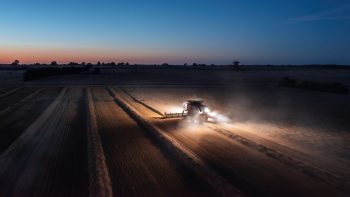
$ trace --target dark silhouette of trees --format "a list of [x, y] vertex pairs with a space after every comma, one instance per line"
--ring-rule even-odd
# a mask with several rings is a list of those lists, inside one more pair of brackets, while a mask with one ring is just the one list
[[90, 63], [86, 63], [88, 64], [84, 64], [84, 68], [86, 72], [87, 71], [88, 73], [89, 69], [93, 68], [93, 65]]
[[169, 66], [169, 64], [167, 63], [163, 63], [162, 66]]
[[97, 66], [101, 66], [101, 62], [99, 60], [97, 63]]
[[79, 64], [75, 62], [71, 62], [67, 64], [70, 66], [74, 66], [79, 65]]
[[57, 66], [59, 64], [55, 61], [52, 61], [50, 65], [53, 66]]
[[93, 68], [93, 64], [92, 63], [88, 63], [84, 66], [85, 70], [86, 71], [90, 71], [88, 70]]
[[14, 60], [14, 62], [12, 62], [13, 67], [14, 66], [18, 66], [20, 62], [19, 60]]
[[193, 63], [192, 66], [198, 66], [198, 64], [197, 63]]
[[184, 63], [184, 66], [188, 66], [188, 64], [186, 63]]
[[240, 61], [234, 61], [233, 64], [235, 67], [239, 67], [240, 65]]

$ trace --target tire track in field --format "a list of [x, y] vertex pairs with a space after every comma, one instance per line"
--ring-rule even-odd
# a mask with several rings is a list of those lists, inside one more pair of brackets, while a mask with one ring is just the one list
[[23, 98], [17, 102], [9, 106], [8, 106], [4, 109], [0, 110], [0, 116], [4, 115], [4, 114], [8, 113], [21, 105], [25, 104], [25, 103], [31, 99], [36, 96], [44, 90], [45, 89], [41, 88], [34, 91], [34, 92]]
[[[39, 88], [29, 87], [25, 87], [23, 88], [16, 88], [4, 94], [7, 94], [1, 97], [0, 98], [0, 110], [3, 110], [8, 107], [12, 105], [13, 105], [21, 100], [31, 94]], [[10, 92], [12, 93], [9, 93]]]
[[14, 87], [16, 88], [7, 88], [1, 89], [0, 99], [7, 96], [12, 94], [20, 89], [19, 87]]
[[25, 131], [23, 135], [14, 142], [10, 147], [0, 158], [0, 196], [87, 196], [88, 180], [86, 150], [86, 107], [82, 88], [73, 88], [67, 90], [65, 89], [47, 110]]
[[349, 183], [350, 182], [334, 174], [322, 169], [313, 166], [303, 161], [294, 158], [284, 154], [283, 153], [259, 143], [253, 141], [247, 138], [241, 136], [237, 134], [232, 131], [215, 126], [211, 125], [210, 124], [209, 128], [242, 144], [253, 149], [262, 153], [269, 157], [273, 158], [282, 163], [302, 172], [307, 175], [311, 176], [333, 185], [341, 189], [346, 190], [346, 188]]
[[30, 95], [14, 106], [6, 108], [6, 109], [0, 112], [0, 154], [4, 152], [16, 138], [20, 136], [29, 126], [33, 122], [38, 118], [43, 111], [52, 103], [59, 93], [62, 88], [46, 88], [41, 90], [39, 90]]

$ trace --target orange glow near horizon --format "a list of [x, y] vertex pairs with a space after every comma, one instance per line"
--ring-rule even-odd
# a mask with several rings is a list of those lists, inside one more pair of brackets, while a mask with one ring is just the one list
[[48, 49], [44, 48], [38, 48], [24, 47], [18, 48], [10, 47], [12, 48], [6, 47], [5, 51], [2, 46], [0, 49], [0, 64], [10, 64], [15, 60], [19, 60], [22, 64], [45, 63], [49, 63], [52, 61], [56, 61], [60, 63], [77, 62], [89, 62], [94, 63], [98, 61], [105, 62], [109, 62], [113, 61], [118, 62], [125, 61], [123, 62], [137, 63], [152, 64], [156, 62], [161, 63], [168, 61], [176, 61], [180, 58], [178, 57], [165, 54], [157, 54], [149, 53], [141, 51], [121, 51], [101, 49], [76, 49], [52, 48]]

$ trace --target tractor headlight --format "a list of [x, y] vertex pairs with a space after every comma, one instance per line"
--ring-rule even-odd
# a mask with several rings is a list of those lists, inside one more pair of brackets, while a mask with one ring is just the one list
[[209, 107], [208, 109], [207, 106], [204, 110], [205, 113], [210, 113]]

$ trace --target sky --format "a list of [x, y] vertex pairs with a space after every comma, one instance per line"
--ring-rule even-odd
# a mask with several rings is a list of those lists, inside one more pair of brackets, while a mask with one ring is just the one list
[[10, 63], [16, 59], [23, 63], [48, 63], [54, 60], [63, 63], [74, 61], [79, 62], [91, 62], [104, 61], [127, 62], [141, 64], [160, 64], [164, 63], [177, 64], [191, 63], [220, 64], [229, 64], [236, 60], [246, 64], [350, 64], [350, 0], [344, 0], [197, 0], [55, 0], [0, 0], [0, 63]]

